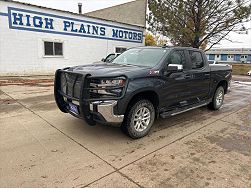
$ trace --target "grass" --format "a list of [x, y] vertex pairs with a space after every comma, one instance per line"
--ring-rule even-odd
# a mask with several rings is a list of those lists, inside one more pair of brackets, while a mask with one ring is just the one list
[[232, 74], [235, 75], [247, 75], [247, 72], [251, 70], [251, 64], [231, 64], [232, 66], [232, 70], [233, 70]]

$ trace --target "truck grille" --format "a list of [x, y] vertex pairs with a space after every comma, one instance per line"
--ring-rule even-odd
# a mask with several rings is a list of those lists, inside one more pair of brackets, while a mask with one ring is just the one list
[[[73, 100], [83, 102], [83, 101], [87, 101], [92, 102], [90, 101], [105, 100], [117, 100], [120, 98], [122, 98], [125, 93], [125, 86], [106, 86], [102, 83], [101, 82], [102, 79], [113, 79], [113, 77], [96, 77], [89, 75], [84, 74], [65, 70], [59, 70], [58, 73], [58, 80], [60, 83], [57, 89], [58, 92], [70, 101]], [[118, 77], [126, 77], [122, 75]], [[81, 91], [81, 87], [83, 87], [82, 89]], [[79, 97], [82, 96], [82, 98]]]
[[82, 76], [83, 75], [73, 74], [72, 74], [68, 72], [61, 72], [61, 92], [62, 92], [70, 97], [76, 98], [79, 99], [80, 95], [81, 84]]

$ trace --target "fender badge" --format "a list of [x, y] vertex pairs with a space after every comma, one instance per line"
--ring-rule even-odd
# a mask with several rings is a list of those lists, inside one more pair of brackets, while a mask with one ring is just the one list
[[158, 75], [159, 74], [159, 70], [150, 70], [149, 74], [152, 75]]

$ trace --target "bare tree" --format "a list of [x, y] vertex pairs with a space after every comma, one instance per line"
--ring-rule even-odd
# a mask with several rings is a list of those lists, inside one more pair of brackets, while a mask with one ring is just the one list
[[250, 14], [251, 14], [251, 0], [149, 0], [148, 3], [150, 12], [148, 16], [149, 30], [154, 33], [160, 33], [169, 37], [174, 45], [187, 46], [191, 46], [197, 48], [204, 48], [208, 47], [208, 49], [217, 44], [223, 39], [232, 31], [237, 31], [244, 28], [243, 27], [242, 23], [251, 20]]

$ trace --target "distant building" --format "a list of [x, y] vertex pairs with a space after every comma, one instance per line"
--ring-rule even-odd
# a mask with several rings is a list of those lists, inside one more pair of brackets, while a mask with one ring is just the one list
[[206, 52], [208, 60], [214, 60], [220, 62], [224, 62], [241, 63], [251, 63], [251, 48], [219, 48], [215, 49], [212, 49]]

